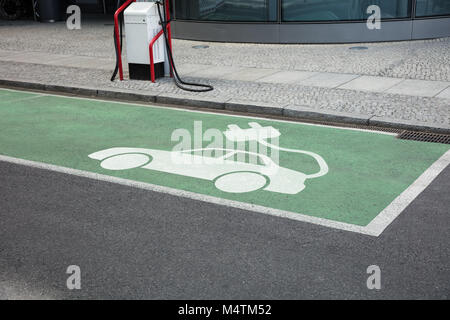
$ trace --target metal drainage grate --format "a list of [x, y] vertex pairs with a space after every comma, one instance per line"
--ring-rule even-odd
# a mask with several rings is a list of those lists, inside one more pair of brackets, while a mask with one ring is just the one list
[[206, 49], [210, 47], [207, 45], [194, 45], [196, 46], [192, 46], [192, 48], [197, 49]]
[[[404, 131], [403, 129], [392, 128], [386, 127], [372, 126], [368, 125], [356, 124], [337, 122], [323, 121], [308, 119], [298, 119], [297, 118], [298, 122], [310, 123], [320, 125], [339, 127], [345, 128], [358, 129], [366, 130], [371, 131], [385, 132], [397, 134], [398, 135]], [[293, 121], [292, 119], [289, 120]]]
[[347, 128], [358, 129], [366, 130], [371, 131], [385, 132], [399, 134], [404, 131], [401, 129], [391, 128], [385, 127], [373, 126], [357, 124], [350, 124], [335, 122], [323, 122], [319, 123], [315, 122], [318, 124]]
[[364, 46], [353, 46], [355, 47], [351, 47], [348, 49], [353, 50], [368, 50], [368, 47]]
[[398, 139], [410, 140], [419, 141], [430, 142], [435, 143], [450, 144], [450, 135], [444, 134], [439, 134], [422, 132], [408, 131], [406, 130], [397, 136]]

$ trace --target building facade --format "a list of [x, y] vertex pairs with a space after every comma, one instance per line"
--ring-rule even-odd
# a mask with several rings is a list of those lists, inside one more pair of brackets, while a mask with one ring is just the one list
[[[450, 36], [450, 0], [174, 0], [173, 4], [174, 32], [175, 37], [184, 39], [231, 42], [291, 43], [339, 43], [406, 40], [433, 38]], [[380, 28], [371, 28], [368, 24], [372, 23], [380, 14]]]

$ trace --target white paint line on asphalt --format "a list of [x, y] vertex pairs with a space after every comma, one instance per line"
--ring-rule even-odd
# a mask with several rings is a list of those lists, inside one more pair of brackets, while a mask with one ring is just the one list
[[381, 234], [393, 220], [395, 220], [406, 207], [421, 193], [428, 187], [431, 183], [450, 163], [450, 149], [432, 165], [411, 185], [402, 193], [387, 207], [368, 224], [366, 228], [370, 230], [377, 236]]
[[364, 227], [325, 219], [292, 212], [286, 211], [235, 201], [225, 199], [167, 187], [131, 180], [80, 170], [54, 165], [33, 161], [0, 155], [0, 161], [12, 163], [31, 167], [41, 169], [73, 175], [86, 178], [128, 186], [151, 191], [168, 194], [185, 198], [246, 210], [283, 218], [320, 225], [332, 228], [369, 235], [374, 235]]
[[447, 166], [450, 162], [450, 149], [429, 168], [409, 187], [386, 208], [370, 223], [366, 226], [359, 226], [306, 215], [298, 213], [286, 211], [235, 201], [220, 198], [157, 185], [104, 175], [86, 171], [38, 162], [0, 155], [0, 161], [22, 165], [93, 179], [156, 192], [165, 193], [172, 195], [205, 202], [256, 212], [297, 221], [319, 225], [336, 229], [358, 233], [366, 235], [378, 237], [393, 221]]
[[[278, 119], [274, 119], [262, 116], [255, 116], [237, 115], [224, 113], [212, 112], [200, 110], [193, 110], [181, 108], [170, 107], [151, 105], [127, 102], [121, 101], [117, 101], [101, 99], [60, 95], [56, 94], [46, 94], [41, 95], [83, 100], [119, 104], [123, 104], [147, 108], [162, 109], [174, 110], [186, 112], [199, 113], [219, 116], [223, 116], [236, 118], [240, 118], [262, 120], [286, 123], [320, 127], [325, 128], [331, 128], [336, 129], [370, 133], [388, 135], [393, 136], [397, 136], [397, 133], [388, 132], [364, 129], [326, 125], [304, 122], [298, 121], [294, 121]], [[31, 92], [36, 94], [40, 94], [32, 91], [22, 90], [18, 90], [0, 87], [1, 90], [13, 91], [18, 92]]]
[[42, 97], [47, 96], [47, 94], [37, 94], [37, 95], [21, 98], [11, 100], [1, 101], [0, 102], [1, 103], [12, 103], [24, 101], [36, 99]]

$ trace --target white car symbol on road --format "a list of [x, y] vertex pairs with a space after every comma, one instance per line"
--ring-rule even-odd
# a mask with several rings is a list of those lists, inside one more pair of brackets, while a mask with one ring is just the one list
[[[96, 152], [89, 155], [91, 159], [101, 160], [101, 167], [110, 170], [124, 170], [136, 168], [141, 168], [212, 181], [217, 189], [230, 193], [245, 193], [262, 189], [268, 191], [286, 194], [297, 194], [305, 188], [305, 180], [316, 176], [306, 174], [279, 166], [275, 162], [265, 155], [255, 154], [263, 165], [227, 160], [236, 154], [242, 152], [248, 154], [253, 154], [246, 151], [219, 149], [207, 149], [179, 151], [168, 151], [152, 149], [117, 147]], [[214, 150], [222, 151], [223, 157], [208, 157], [192, 154], [196, 151], [211, 151]], [[179, 161], [172, 161], [175, 157]]]

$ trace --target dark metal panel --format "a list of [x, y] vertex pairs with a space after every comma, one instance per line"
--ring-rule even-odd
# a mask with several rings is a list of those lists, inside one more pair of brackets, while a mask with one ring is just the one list
[[279, 39], [278, 24], [252, 24], [230, 23], [197, 22], [178, 21], [173, 21], [173, 31], [174, 37], [183, 39], [226, 42], [247, 42], [270, 43], [278, 43]]
[[174, 34], [176, 38], [196, 40], [228, 42], [280, 43], [341, 43], [364, 42], [391, 41], [431, 38], [450, 36], [450, 18], [441, 18], [439, 19], [430, 19], [399, 21], [383, 21], [380, 30], [369, 30], [364, 22], [342, 23], [312, 23], [272, 24], [250, 23], [229, 23], [174, 21], [173, 26]]
[[432, 19], [414, 20], [413, 22], [413, 26], [412, 39], [421, 39], [441, 37], [450, 37], [450, 18], [436, 18]]
[[363, 42], [389, 41], [402, 40], [409, 40], [411, 36], [412, 21], [382, 21], [380, 30], [372, 30], [368, 29], [366, 23], [330, 23], [322, 24], [318, 23], [310, 24], [284, 24], [280, 25], [280, 43], [340, 43]]

